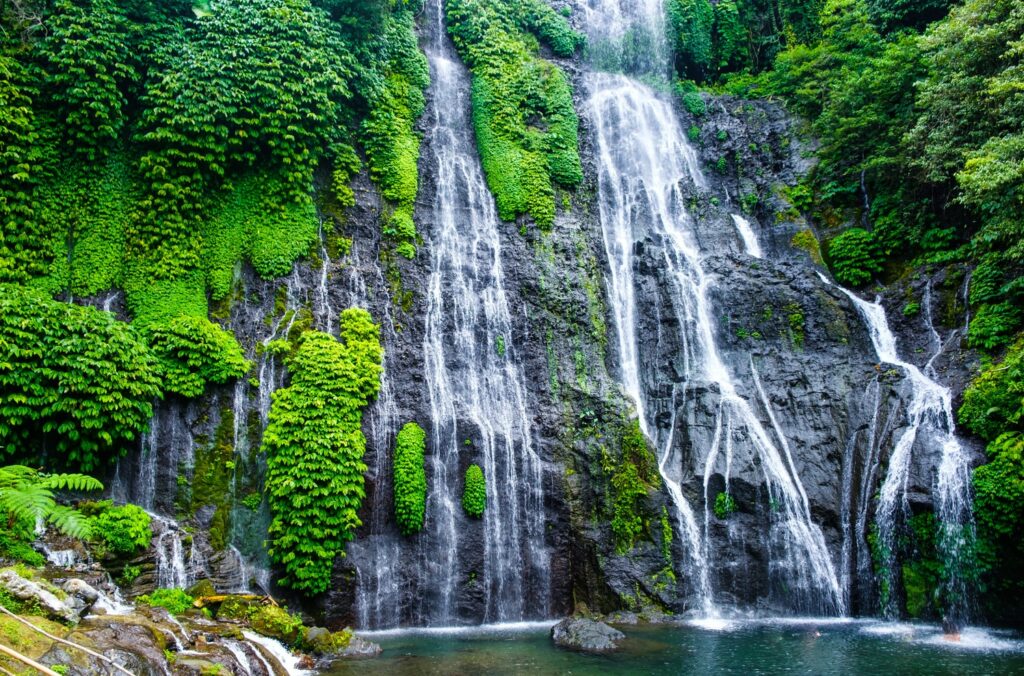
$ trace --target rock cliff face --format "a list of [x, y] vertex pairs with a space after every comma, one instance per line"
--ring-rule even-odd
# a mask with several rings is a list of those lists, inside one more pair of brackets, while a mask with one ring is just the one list
[[[381, 394], [364, 416], [368, 467], [362, 529], [336, 566], [332, 590], [308, 609], [336, 628], [348, 624], [370, 628], [429, 622], [420, 600], [431, 593], [422, 573], [440, 546], [429, 519], [422, 534], [404, 539], [393, 524], [390, 463], [395, 434], [405, 422], [417, 421], [433, 439], [431, 400], [424, 347], [433, 251], [424, 245], [412, 261], [394, 255], [380, 237], [381, 201], [367, 177], [356, 178], [357, 205], [343, 214], [324, 213], [323, 244], [287, 278], [267, 283], [240, 269], [236, 292], [217, 316], [233, 329], [254, 363], [250, 378], [190, 403], [170, 400], [159, 403], [150, 433], [113, 476], [114, 495], [196, 527], [191, 541], [181, 535], [177, 554], [156, 548], [147, 556], [154, 567], [178, 556], [188, 560], [182, 583], [207, 576], [226, 589], [258, 583], [257, 569], [269, 567], [262, 545], [269, 516], [259, 499], [265, 462], [258, 449], [273, 390], [287, 382], [286, 369], [262, 345], [308, 326], [336, 332], [338, 312], [351, 305], [365, 306], [379, 323], [386, 357]], [[907, 388], [901, 373], [878, 360], [864, 323], [847, 297], [818, 278], [813, 251], [791, 245], [808, 227], [783, 195], [807, 167], [790, 119], [775, 105], [706, 97], [707, 113], [698, 119], [676, 110], [691, 136], [709, 186], [699, 191], [680, 176], [701, 250], [714, 253], [703, 259], [716, 344], [741, 397], [787, 455], [835, 569], [847, 613], [873, 613], [877, 606], [867, 542], [877, 492], [895, 436], [906, 423]], [[551, 231], [544, 234], [527, 222], [498, 224], [511, 333], [505, 340], [523, 375], [533, 447], [542, 462], [544, 546], [549, 563], [545, 582], [533, 577], [525, 589], [524, 618], [563, 616], [581, 604], [599, 612], [660, 607], [677, 613], [701, 609], [689, 543], [670, 520], [666, 533], [663, 516], [675, 509], [666, 485], [648, 491], [636, 507], [642, 526], [633, 548], [618, 551], [610, 522], [614, 497], [605, 458], [617, 457], [636, 405], [625, 396], [609, 297], [609, 268], [600, 219], [595, 131], [585, 114], [580, 135], [587, 183], [574, 194], [567, 194]], [[735, 454], [704, 462], [716, 434], [718, 394], [713, 383], [688, 379], [684, 359], [693, 346], [681, 344], [662, 242], [646, 236], [635, 243], [638, 342], [644, 391], [658, 439], [672, 437], [671, 471], [697, 516], [715, 605], [783, 612], [822, 610], [788, 585], [785, 538], [777, 538], [779, 497], [767, 481], [763, 459], [738, 442]], [[906, 360], [934, 351], [922, 312], [905, 320], [902, 309], [910, 295], [932, 314], [944, 348], [939, 371], [958, 392], [964, 386], [967, 361], [951, 331], [961, 324], [960, 281], [922, 278], [885, 296]], [[453, 622], [486, 620], [485, 521], [468, 519], [458, 511]], [[908, 489], [913, 509], [930, 508], [937, 459], [924, 447], [915, 457]], [[439, 106], [435, 93], [423, 121], [420, 198], [437, 194], [437, 151], [429, 122]], [[461, 477], [487, 432], [468, 419], [457, 423], [456, 437], [467, 440], [450, 475]], [[733, 214], [745, 214], [764, 251], [760, 259], [741, 253]], [[428, 243], [439, 226], [426, 202], [418, 207], [418, 227]], [[158, 582], [155, 574], [139, 578], [137, 593]], [[578, 110], [584, 108], [582, 74], [577, 73]], [[428, 464], [438, 450], [427, 446]]]

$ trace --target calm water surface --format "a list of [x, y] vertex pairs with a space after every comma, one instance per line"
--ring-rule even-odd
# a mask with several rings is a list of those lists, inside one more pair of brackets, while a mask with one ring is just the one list
[[654, 627], [620, 626], [627, 636], [619, 653], [603, 656], [586, 655], [554, 648], [548, 636], [549, 624], [512, 625], [468, 630], [432, 630], [366, 633], [367, 637], [381, 644], [385, 653], [376, 660], [336, 666], [329, 674], [386, 674], [390, 676], [441, 674], [528, 674], [535, 676], [546, 674], [746, 674], [946, 674], [997, 675], [1024, 674], [1024, 642], [1017, 633], [986, 629], [966, 629], [959, 644], [944, 641], [937, 626], [814, 619], [695, 623]]

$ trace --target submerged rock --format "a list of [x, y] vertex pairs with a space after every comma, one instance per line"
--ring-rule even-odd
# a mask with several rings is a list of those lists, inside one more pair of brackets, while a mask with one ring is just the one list
[[554, 626], [551, 631], [552, 640], [559, 647], [587, 652], [610, 652], [618, 649], [618, 642], [625, 638], [624, 634], [602, 622], [580, 618], [566, 618]]
[[347, 659], [361, 659], [374, 658], [378, 656], [382, 653], [382, 649], [380, 645], [357, 636], [352, 636], [347, 647], [336, 655], [337, 657]]

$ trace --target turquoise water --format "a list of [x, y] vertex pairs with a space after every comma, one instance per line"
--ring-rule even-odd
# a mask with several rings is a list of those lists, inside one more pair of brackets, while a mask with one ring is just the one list
[[995, 675], [1024, 674], [1024, 640], [1012, 632], [968, 628], [956, 644], [944, 640], [937, 626], [830, 620], [766, 620], [722, 623], [619, 627], [627, 636], [619, 653], [597, 657], [554, 648], [548, 636], [548, 625], [517, 625], [469, 630], [428, 630], [416, 632], [382, 632], [365, 634], [385, 649], [377, 660], [337, 665], [328, 674], [446, 675], [473, 674], [574, 674], [579, 675], [604, 674], [862, 674]]

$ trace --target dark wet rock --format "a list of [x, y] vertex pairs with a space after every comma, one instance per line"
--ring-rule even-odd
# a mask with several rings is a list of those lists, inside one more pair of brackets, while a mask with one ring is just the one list
[[554, 626], [551, 631], [552, 640], [559, 647], [586, 652], [610, 652], [618, 649], [618, 642], [626, 637], [623, 633], [601, 622], [580, 618], [566, 618]]

